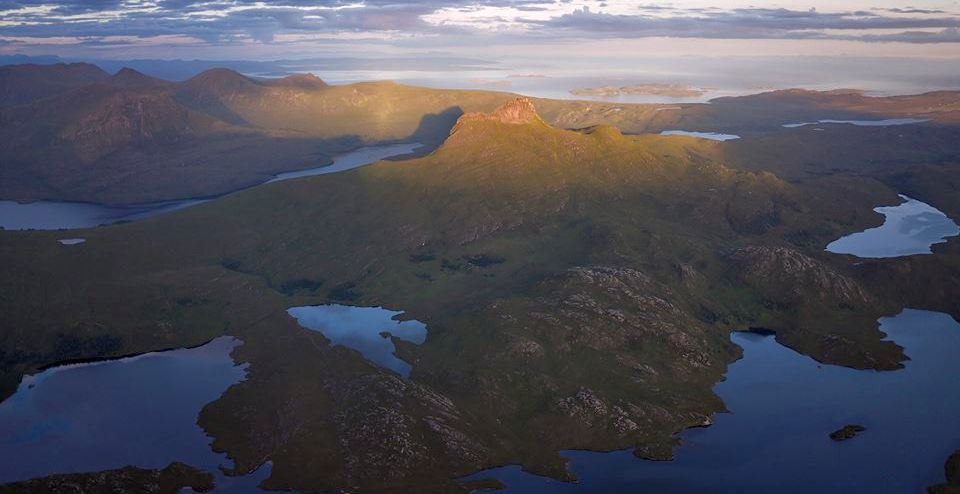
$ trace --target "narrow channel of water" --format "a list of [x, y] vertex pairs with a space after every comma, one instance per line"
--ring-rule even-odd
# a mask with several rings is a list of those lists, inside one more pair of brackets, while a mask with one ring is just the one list
[[916, 124], [929, 121], [929, 119], [905, 118], [896, 118], [892, 119], [872, 120], [846, 120], [824, 119], [818, 120], [814, 122], [802, 122], [783, 124], [782, 126], [786, 128], [796, 128], [810, 125], [829, 124], [845, 124], [866, 127], [877, 127]]
[[739, 135], [719, 133], [715, 132], [701, 132], [677, 130], [665, 130], [660, 133], [660, 135], [669, 136], [678, 135], [694, 137], [718, 141], [723, 141], [740, 139]]
[[[207, 202], [211, 198], [201, 198], [120, 206], [108, 206], [99, 204], [56, 201], [40, 201], [29, 203], [20, 203], [13, 201], [0, 201], [0, 227], [9, 230], [50, 230], [87, 228], [123, 222], [135, 221], [172, 212]], [[303, 170], [279, 174], [263, 183], [269, 183], [303, 177], [344, 171], [370, 164], [391, 157], [409, 154], [422, 145], [418, 143], [402, 143], [390, 145], [365, 147], [336, 157], [332, 164]]]

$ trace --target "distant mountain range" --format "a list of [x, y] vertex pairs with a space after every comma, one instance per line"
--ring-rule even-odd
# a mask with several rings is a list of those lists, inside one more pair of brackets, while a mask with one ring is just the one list
[[[228, 69], [210, 69], [181, 82], [164, 81], [126, 67], [111, 75], [89, 63], [36, 65], [7, 65], [0, 69], [0, 198], [26, 201], [42, 199], [76, 200], [101, 203], [134, 203], [220, 194], [258, 183], [274, 173], [321, 165], [337, 154], [367, 144], [417, 141], [433, 147], [443, 141], [460, 114], [471, 111], [488, 111], [515, 96], [501, 92], [429, 89], [386, 82], [375, 82], [333, 86], [312, 75], [298, 74], [274, 79], [252, 78]], [[823, 118], [875, 118], [882, 116], [921, 116], [942, 121], [958, 121], [958, 93], [944, 92], [911, 97], [871, 98], [855, 93], [823, 93], [793, 90], [740, 98], [721, 98], [708, 105], [660, 106], [536, 99], [545, 121], [569, 129], [609, 123], [628, 133], [655, 132], [671, 129], [735, 132], [764, 132], [778, 129], [785, 122]]]

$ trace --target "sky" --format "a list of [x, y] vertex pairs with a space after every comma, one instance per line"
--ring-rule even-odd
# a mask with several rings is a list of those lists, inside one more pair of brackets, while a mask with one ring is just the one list
[[738, 0], [673, 0], [665, 3], [646, 0], [470, 0], [282, 0], [269, 2], [249, 0], [75, 0], [59, 2], [40, 0], [0, 0], [0, 53], [51, 54], [105, 58], [292, 58], [323, 55], [406, 54], [431, 51], [466, 56], [529, 53], [554, 57], [569, 53], [572, 44], [577, 53], [597, 49], [612, 51], [646, 50], [672, 54], [697, 53], [706, 49], [725, 54], [752, 55], [761, 54], [818, 55], [826, 52], [871, 56], [960, 57], [960, 0], [866, 1], [862, 0], [753, 2]]
[[[256, 60], [321, 58], [398, 60], [430, 65], [419, 74], [470, 65], [479, 70], [460, 76], [481, 85], [490, 76], [481, 69], [493, 67], [510, 72], [591, 74], [598, 71], [617, 72], [619, 67], [640, 67], [652, 59], [664, 61], [679, 57], [748, 58], [765, 61], [743, 66], [743, 70], [757, 71], [786, 58], [874, 60], [874, 70], [885, 63], [879, 60], [926, 61], [923, 68], [903, 65], [901, 70], [913, 70], [933, 84], [960, 85], [960, 0], [784, 0], [772, 2], [753, 0], [427, 0], [77, 0], [58, 2], [42, 0], [0, 0], [0, 54], [51, 55], [74, 59], [109, 60], [153, 59]], [[378, 75], [403, 79], [395, 68]], [[835, 64], [815, 70], [838, 70]], [[854, 84], [864, 77], [848, 77]]]

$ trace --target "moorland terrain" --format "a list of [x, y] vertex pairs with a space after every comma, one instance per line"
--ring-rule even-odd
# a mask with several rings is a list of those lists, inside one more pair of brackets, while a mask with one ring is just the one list
[[[681, 429], [707, 424], [724, 406], [711, 390], [739, 354], [729, 331], [752, 329], [774, 331], [779, 342], [823, 362], [861, 369], [896, 370], [905, 359], [900, 347], [884, 339], [876, 320], [908, 306], [960, 315], [960, 240], [934, 246], [935, 255], [864, 260], [823, 251], [829, 241], [883, 222], [873, 207], [898, 203], [903, 192], [960, 219], [960, 92], [880, 98], [853, 92], [780, 91], [676, 107], [536, 99], [498, 92], [437, 90], [382, 82], [331, 86], [310, 75], [263, 81], [224, 70], [208, 71], [179, 84], [128, 71], [101, 75], [82, 65], [24, 69], [31, 77], [0, 75], [4, 89], [0, 119], [0, 199], [89, 201], [121, 204], [220, 194], [247, 187], [278, 171], [308, 167], [357, 146], [415, 140], [429, 147], [420, 157], [378, 163], [352, 171], [258, 186], [172, 214], [137, 222], [76, 231], [87, 243], [65, 249], [57, 231], [0, 231], [0, 397], [13, 393], [22, 376], [56, 363], [196, 345], [225, 334], [243, 340], [232, 357], [250, 364], [248, 377], [202, 411], [198, 422], [236, 463], [233, 474], [246, 474], [268, 461], [274, 466], [264, 488], [308, 491], [459, 492], [469, 489], [454, 479], [493, 466], [518, 463], [531, 472], [569, 480], [560, 449], [633, 449], [640, 458], [670, 459]], [[394, 338], [398, 356], [414, 366], [408, 380], [298, 325], [286, 309], [328, 303], [388, 307], [427, 324], [430, 336], [419, 346]], [[873, 120], [890, 118], [925, 119], [917, 125], [882, 127], [828, 124], [788, 128], [784, 124], [828, 119]], [[658, 134], [669, 129], [736, 133], [742, 138], [724, 142]], [[124, 472], [161, 482], [168, 471]]]

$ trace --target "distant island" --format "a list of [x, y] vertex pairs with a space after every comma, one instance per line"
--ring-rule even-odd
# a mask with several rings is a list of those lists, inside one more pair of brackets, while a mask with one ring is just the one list
[[678, 98], [685, 97], [696, 97], [704, 95], [707, 91], [702, 88], [695, 88], [690, 86], [675, 84], [637, 84], [619, 87], [608, 86], [572, 89], [570, 93], [577, 96], [612, 96], [635, 95], [658, 96], [674, 97]]

